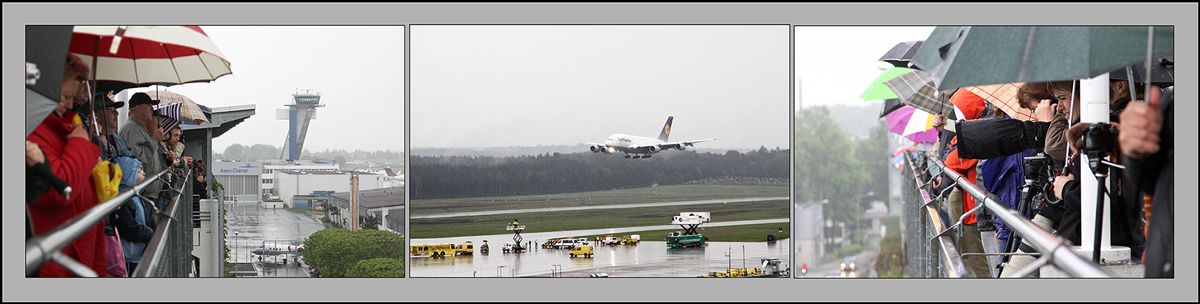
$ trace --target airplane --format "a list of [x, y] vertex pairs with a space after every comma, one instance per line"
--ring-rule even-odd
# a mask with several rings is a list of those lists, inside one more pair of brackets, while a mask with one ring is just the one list
[[295, 241], [264, 241], [262, 246], [251, 251], [251, 256], [258, 255], [258, 260], [262, 261], [264, 256], [275, 256], [284, 255], [284, 264], [286, 264], [288, 256], [290, 255], [294, 262], [298, 262], [299, 255], [301, 255], [304, 249], [304, 245], [302, 244], [297, 245]]
[[404, 175], [398, 175], [390, 168], [385, 168], [385, 171], [388, 178], [388, 180], [396, 180], [403, 181], [404, 177]]
[[717, 140], [718, 139], [708, 139], [688, 141], [671, 142], [667, 142], [670, 133], [673, 116], [669, 116], [661, 132], [657, 139], [644, 137], [621, 134], [614, 134], [608, 137], [604, 144], [588, 142], [589, 148], [593, 153], [602, 153], [610, 155], [617, 151], [624, 152], [626, 159], [631, 158], [631, 153], [633, 159], [644, 158], [650, 158], [651, 154], [671, 149], [685, 150], [687, 146], [691, 146], [695, 143]]

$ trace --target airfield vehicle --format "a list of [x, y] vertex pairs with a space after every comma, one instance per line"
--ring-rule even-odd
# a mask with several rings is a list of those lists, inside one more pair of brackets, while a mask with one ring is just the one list
[[420, 256], [437, 257], [443, 257], [448, 255], [452, 256], [457, 254], [458, 252], [455, 244], [430, 244], [426, 245], [410, 245], [410, 255], [416, 257]]
[[482, 253], [489, 253], [489, 246], [486, 239], [485, 241], [484, 239], [483, 243], [480, 248]]
[[616, 245], [621, 243], [619, 238], [615, 237], [611, 235], [609, 235], [604, 238], [603, 237], [602, 243], [605, 245]]
[[513, 251], [513, 250], [515, 246], [513, 243], [509, 242], [503, 246], [502, 251], [506, 253], [509, 252]]
[[456, 252], [455, 251], [456, 256], [457, 254], [468, 255], [468, 256], [473, 255], [474, 249], [473, 250], [473, 245], [469, 240], [465, 243], [458, 244], [455, 246]]
[[576, 241], [576, 245], [590, 245], [593, 243], [586, 238], [577, 238]]
[[668, 248], [675, 248], [696, 247], [703, 246], [706, 240], [705, 236], [701, 234], [697, 234], [695, 235], [676, 235], [668, 236], [666, 242]]
[[541, 244], [542, 249], [547, 249], [556, 248], [557, 245], [559, 241], [558, 239], [551, 239], [546, 242]]
[[635, 245], [639, 243], [640, 241], [640, 235], [625, 235], [627, 236], [622, 236], [620, 239], [620, 243], [626, 245]]
[[571, 239], [567, 238], [569, 239], [561, 239], [556, 243], [555, 248], [562, 249], [571, 249], [575, 247], [578, 243], [578, 239]]
[[580, 245], [573, 248], [571, 252], [569, 253], [571, 257], [581, 256], [582, 257], [590, 257], [594, 254], [594, 250], [592, 245]]

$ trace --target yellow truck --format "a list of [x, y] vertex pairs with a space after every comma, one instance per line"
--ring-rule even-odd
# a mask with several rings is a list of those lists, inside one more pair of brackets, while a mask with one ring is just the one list
[[640, 235], [628, 235], [620, 237], [619, 240], [620, 243], [626, 245], [637, 245], [640, 241]]
[[592, 245], [578, 245], [573, 248], [569, 253], [572, 258], [577, 256], [586, 257], [590, 257], [594, 254], [594, 250]]

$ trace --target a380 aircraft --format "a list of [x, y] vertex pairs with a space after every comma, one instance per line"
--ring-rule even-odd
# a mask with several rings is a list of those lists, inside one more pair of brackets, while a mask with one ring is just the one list
[[670, 133], [673, 116], [667, 118], [667, 120], [657, 139], [623, 134], [614, 134], [608, 137], [604, 144], [588, 142], [589, 148], [593, 153], [599, 153], [612, 154], [618, 151], [626, 153], [625, 158], [632, 158], [636, 159], [641, 158], [650, 158], [651, 154], [670, 149], [685, 150], [687, 146], [691, 146], [695, 143], [717, 140], [715, 139], [708, 139], [687, 141], [667, 142]]

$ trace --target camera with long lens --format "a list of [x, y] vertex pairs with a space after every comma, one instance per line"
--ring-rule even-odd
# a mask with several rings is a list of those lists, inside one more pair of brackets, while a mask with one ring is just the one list
[[1039, 152], [1034, 156], [1024, 158], [1024, 171], [1027, 190], [1022, 192], [1023, 196], [1028, 195], [1028, 197], [1022, 197], [1022, 201], [1029, 202], [1029, 208], [1033, 213], [1037, 213], [1046, 203], [1056, 203], [1059, 201], [1051, 201], [1046, 198], [1045, 193], [1049, 193], [1048, 188], [1052, 185], [1053, 169], [1053, 160], [1043, 152]]

